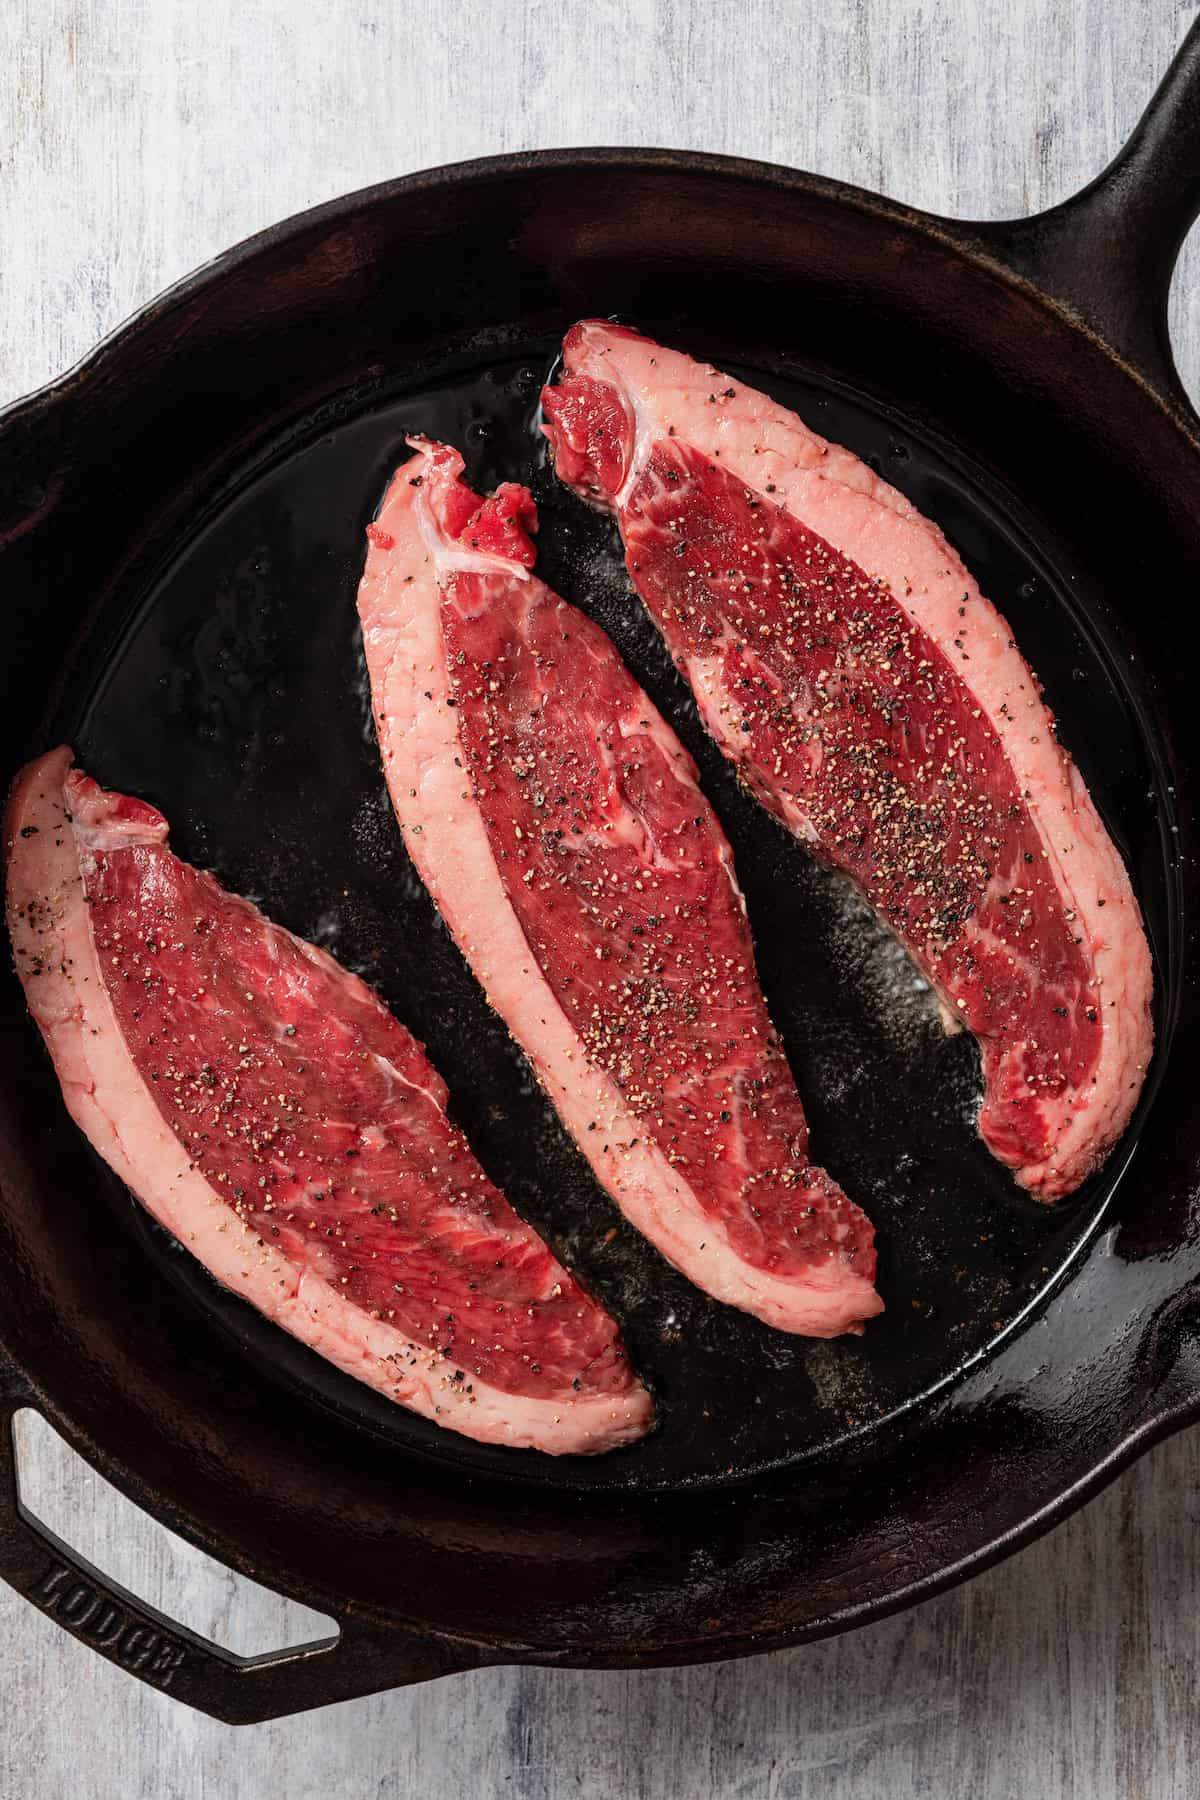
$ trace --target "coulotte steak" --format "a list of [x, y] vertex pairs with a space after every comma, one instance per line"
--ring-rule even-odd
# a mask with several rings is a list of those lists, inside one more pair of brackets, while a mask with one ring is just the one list
[[1047, 1201], [1071, 1192], [1100, 1164], [1131, 1118], [1151, 1054], [1151, 964], [1145, 932], [1127, 874], [1008, 627], [937, 527], [849, 451], [825, 440], [761, 392], [623, 327], [591, 319], [566, 336], [561, 378], [543, 391], [544, 425], [559, 476], [584, 499], [616, 515], [631, 579], [692, 688], [706, 726], [761, 803], [820, 857], [852, 878], [905, 945], [940, 997], [949, 1023], [971, 1029], [980, 1045], [985, 1088], [978, 1125], [986, 1144], [1028, 1190]]
[[873, 1233], [864, 1215], [810, 1156], [804, 1110], [759, 987], [748, 923], [728, 844], [685, 751], [597, 627], [533, 576], [535, 509], [527, 491], [508, 483], [485, 502], [461, 481], [462, 459], [451, 447], [413, 438], [414, 457], [397, 471], [374, 525], [358, 598], [377, 730], [389, 790], [410, 854], [465, 956], [601, 1183], [630, 1220], [680, 1271], [711, 1295], [790, 1332], [826, 1337], [853, 1330], [878, 1311]]
[[77, 1125], [146, 1208], [226, 1286], [337, 1366], [412, 1410], [476, 1440], [557, 1453], [595, 1453], [641, 1437], [651, 1424], [651, 1401], [631, 1370], [616, 1327], [489, 1180], [446, 1113], [447, 1090], [416, 1041], [363, 982], [169, 851], [166, 819], [146, 802], [103, 790], [75, 767], [65, 747], [39, 759], [17, 778], [6, 817], [7, 915], [19, 975]]

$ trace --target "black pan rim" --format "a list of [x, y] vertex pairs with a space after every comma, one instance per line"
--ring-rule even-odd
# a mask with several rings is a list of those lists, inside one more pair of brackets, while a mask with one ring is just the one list
[[[1143, 1456], [1176, 1433], [1200, 1422], [1200, 1398], [1197, 1394], [1132, 1428], [1100, 1461], [1055, 1498], [967, 1554], [899, 1588], [785, 1630], [723, 1631], [711, 1641], [689, 1638], [655, 1642], [653, 1647], [591, 1639], [586, 1656], [575, 1656], [530, 1641], [437, 1631], [440, 1642], [474, 1653], [471, 1666], [522, 1665], [552, 1667], [631, 1669], [701, 1665], [793, 1647], [840, 1635], [883, 1620], [940, 1595], [999, 1564], [1044, 1537], [1098, 1495]], [[152, 1503], [142, 1487], [135, 1502], [161, 1525], [247, 1578], [342, 1623], [350, 1612], [336, 1588], [291, 1581], [274, 1570], [266, 1579], [261, 1566], [236, 1543], [202, 1527], [177, 1502], [156, 1492]], [[18, 1406], [37, 1410], [78, 1454], [125, 1496], [125, 1464], [62, 1412], [26, 1375], [26, 1390]], [[427, 1639], [434, 1635], [427, 1619], [357, 1602], [352, 1617]], [[324, 1646], [325, 1639], [286, 1652], [295, 1657]], [[254, 1661], [234, 1656], [233, 1663]]]
[[[804, 193], [922, 234], [1018, 290], [1089, 341], [1165, 415], [1198, 453], [1200, 449], [1200, 414], [1176, 406], [1076, 310], [1009, 265], [1002, 252], [1007, 233], [1015, 226], [1028, 227], [1030, 220], [971, 221], [942, 216], [837, 179], [754, 158], [666, 147], [581, 146], [504, 153], [437, 165], [359, 188], [302, 210], [249, 235], [191, 269], [118, 322], [94, 346], [66, 370], [0, 409], [0, 431], [53, 402], [65, 401], [102, 374], [117, 349], [202, 291], [211, 283], [252, 264], [257, 256], [301, 239], [307, 232], [395, 199], [460, 186], [475, 186], [517, 173], [571, 173], [610, 169], [633, 173], [668, 170], [685, 177], [716, 174], [769, 191]], [[1061, 206], [1034, 217], [1049, 218], [1064, 211]]]
[[[250, 236], [183, 277], [126, 319], [72, 368], [0, 412], [0, 431], [70, 398], [104, 373], [115, 353], [211, 283], [250, 264], [265, 251], [299, 240], [306, 232], [403, 195], [434, 194], [450, 185], [477, 184], [525, 170], [563, 172], [602, 169], [718, 175], [766, 190], [806, 193], [922, 234], [1021, 291], [1102, 352], [1120, 374], [1135, 383], [1192, 450], [1200, 451], [1198, 427], [1074, 310], [1010, 267], [1001, 254], [1004, 225], [946, 220], [847, 184], [760, 161], [688, 151], [614, 147], [523, 152], [451, 164], [380, 183], [323, 203]], [[670, 1663], [713, 1661], [794, 1644], [854, 1628], [923, 1600], [990, 1566], [1052, 1528], [1157, 1441], [1200, 1418], [1199, 1394], [1160, 1410], [1128, 1428], [1095, 1466], [1021, 1523], [997, 1534], [965, 1556], [884, 1596], [784, 1632], [726, 1632], [714, 1643], [657, 1641], [652, 1648], [596, 1644], [585, 1664], [569, 1656], [519, 1644], [474, 1640], [485, 1660], [538, 1662], [551, 1666], [639, 1667]], [[146, 1504], [147, 1484], [39, 1393], [39, 1384], [25, 1376], [26, 1403], [40, 1407], [56, 1429], [124, 1492], [137, 1485], [139, 1504]], [[263, 1580], [262, 1569], [220, 1535], [196, 1524], [156, 1488], [146, 1509], [186, 1539], [257, 1580]], [[313, 1605], [313, 1587], [292, 1586], [271, 1574], [271, 1584]], [[393, 1627], [406, 1623], [390, 1608], [377, 1617]], [[328, 1594], [328, 1610], [339, 1611], [337, 1593]], [[406, 1622], [426, 1635], [428, 1623]]]

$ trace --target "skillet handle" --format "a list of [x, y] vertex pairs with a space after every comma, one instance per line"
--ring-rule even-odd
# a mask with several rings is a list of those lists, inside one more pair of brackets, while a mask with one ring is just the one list
[[32, 1516], [20, 1500], [13, 1429], [14, 1413], [37, 1402], [8, 1365], [0, 1359], [0, 1576], [73, 1636], [139, 1679], [208, 1715], [230, 1724], [256, 1723], [478, 1666], [488, 1658], [468, 1645], [447, 1645], [346, 1615], [336, 1637], [258, 1657], [237, 1657], [162, 1615], [97, 1570]]
[[1200, 21], [1194, 23], [1129, 140], [1105, 170], [1079, 193], [1049, 211], [1018, 221], [971, 227], [992, 253], [1070, 309], [1103, 338], [1194, 428], [1199, 421], [1178, 375], [1171, 349], [1168, 322], [1169, 287], [1180, 247], [1200, 212]]

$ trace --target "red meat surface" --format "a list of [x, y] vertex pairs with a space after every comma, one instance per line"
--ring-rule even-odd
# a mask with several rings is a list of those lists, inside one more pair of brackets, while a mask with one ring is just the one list
[[532, 544], [517, 528], [537, 517], [508, 487], [484, 503], [461, 482], [462, 459], [449, 447], [415, 440], [416, 455], [398, 471], [374, 528], [359, 598], [376, 721], [390, 790], [410, 853], [492, 1003], [513, 1032], [598, 1178], [636, 1226], [699, 1287], [786, 1330], [827, 1336], [855, 1327], [875, 1312], [873, 1232], [862, 1213], [810, 1156], [803, 1108], [758, 983], [750, 933], [727, 842], [687, 754], [598, 627], [531, 576]]
[[566, 336], [562, 379], [543, 393], [545, 426], [560, 477], [587, 500], [616, 514], [631, 578], [692, 688], [707, 727], [762, 804], [824, 860], [853, 879], [908, 949], [941, 998], [950, 1023], [971, 1029], [981, 1045], [985, 1090], [978, 1126], [986, 1143], [1028, 1189], [1049, 1200], [1069, 1192], [1099, 1165], [1130, 1119], [1152, 1051], [1150, 954], [1130, 881], [1008, 628], [937, 528], [847, 450], [828, 443], [762, 393], [622, 327], [588, 320]]
[[641, 1435], [650, 1423], [649, 1399], [632, 1374], [616, 1328], [488, 1179], [445, 1111], [447, 1090], [416, 1041], [363, 982], [169, 851], [166, 819], [147, 803], [98, 788], [61, 749], [30, 766], [17, 781], [6, 822], [8, 919], [19, 973], [77, 1123], [137, 1196], [224, 1284], [339, 1366], [406, 1406], [473, 1438], [552, 1451], [598, 1451]]

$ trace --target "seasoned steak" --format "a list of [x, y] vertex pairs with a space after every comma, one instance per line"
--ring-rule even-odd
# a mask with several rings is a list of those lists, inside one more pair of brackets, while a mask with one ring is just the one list
[[142, 801], [99, 789], [61, 748], [30, 765], [16, 781], [6, 820], [7, 914], [19, 974], [77, 1124], [135, 1195], [222, 1283], [333, 1363], [403, 1405], [473, 1439], [558, 1453], [601, 1451], [642, 1436], [651, 1423], [650, 1399], [632, 1374], [615, 1325], [512, 1209], [446, 1117], [447, 1090], [416, 1041], [363, 982], [171, 853], [164, 816]]
[[1047, 1200], [1069, 1193], [1100, 1164], [1131, 1118], [1152, 1051], [1150, 951], [1128, 877], [1010, 632], [937, 528], [847, 450], [828, 443], [763, 394], [617, 325], [587, 320], [566, 336], [562, 379], [543, 393], [545, 426], [560, 477], [587, 500], [616, 514], [631, 578], [693, 690], [706, 726], [762, 804], [821, 858], [854, 880], [936, 988], [950, 1023], [970, 1028], [981, 1044], [985, 1091], [978, 1125], [986, 1144], [1028, 1190]]
[[634, 1225], [700, 1288], [785, 1330], [825, 1337], [856, 1328], [875, 1312], [873, 1232], [866, 1218], [810, 1156], [803, 1108], [759, 986], [748, 922], [724, 833], [700, 790], [692, 761], [600, 630], [531, 575], [535, 510], [527, 492], [510, 484], [484, 502], [461, 481], [462, 457], [445, 446], [414, 439], [415, 456], [398, 471], [373, 527], [359, 603], [384, 770], [410, 853], [464, 954], [601, 1182]]

